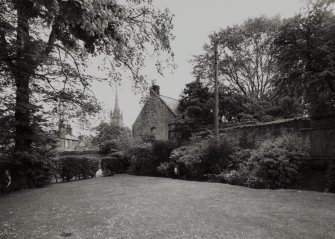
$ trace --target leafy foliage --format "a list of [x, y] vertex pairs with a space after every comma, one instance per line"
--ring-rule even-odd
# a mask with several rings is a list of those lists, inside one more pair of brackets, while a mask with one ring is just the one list
[[173, 177], [174, 175], [174, 170], [175, 164], [171, 162], [164, 162], [160, 164], [157, 168], [157, 175], [163, 177]]
[[65, 181], [69, 181], [74, 178], [77, 179], [85, 179], [95, 177], [95, 175], [98, 170], [99, 166], [98, 167], [99, 162], [98, 159], [94, 158], [80, 157], [73, 157], [69, 156], [60, 159], [61, 172], [60, 177]]
[[243, 149], [234, 153], [233, 160], [238, 163], [233, 170], [229, 170], [223, 173], [224, 181], [228, 183], [247, 186], [257, 188], [284, 188], [296, 182], [301, 175], [304, 169], [308, 164], [309, 152], [310, 146], [308, 140], [297, 134], [289, 133], [286, 132], [277, 138], [264, 140], [257, 149]]
[[172, 151], [170, 158], [171, 162], [173, 162], [181, 167], [181, 174], [188, 177], [195, 178], [202, 178], [206, 174], [216, 174], [225, 169], [229, 166], [231, 159], [231, 155], [234, 150], [234, 146], [224, 139], [217, 144], [214, 140], [208, 140], [206, 141], [202, 141], [190, 144], [191, 145], [182, 146]]
[[278, 91], [282, 95], [287, 95], [294, 96], [301, 99], [308, 107], [309, 113], [313, 115], [320, 115], [334, 112], [335, 106], [335, 76], [334, 64], [335, 60], [335, 47], [335, 17], [330, 6], [331, 1], [318, 0], [320, 1], [311, 2], [306, 12], [297, 15], [286, 20], [280, 28], [274, 42], [274, 51], [279, 70], [274, 82]]
[[220, 55], [219, 64], [219, 73], [221, 81], [228, 81], [231, 92], [238, 93], [250, 99], [257, 99], [262, 98], [271, 87], [270, 82], [274, 74], [275, 66], [273, 59], [273, 54], [271, 51], [271, 44], [280, 22], [279, 18], [273, 18], [259, 17], [246, 20], [243, 24], [225, 28], [219, 32], [210, 36], [211, 43], [205, 45], [203, 54], [193, 57], [194, 67], [193, 72], [196, 78], [203, 79], [212, 83], [214, 78], [213, 73], [214, 66], [213, 43], [217, 41]]
[[249, 160], [249, 168], [254, 172], [256, 177], [262, 178], [266, 184], [271, 188], [285, 187], [294, 183], [297, 179], [303, 168], [308, 163], [309, 149], [309, 144], [300, 136], [299, 136], [286, 133], [274, 140], [267, 140], [263, 142], [257, 150], [253, 152]]
[[[165, 66], [172, 65], [173, 57], [171, 50], [170, 42], [173, 38], [171, 32], [173, 27], [171, 13], [167, 10], [161, 11], [155, 9], [150, 0], [127, 0], [121, 3], [115, 1], [105, 0], [100, 1], [70, 0], [65, 1], [55, 0], [48, 1], [40, 0], [0, 0], [0, 103], [1, 117], [13, 116], [13, 128], [6, 135], [15, 146], [15, 151], [23, 155], [34, 152], [34, 125], [41, 125], [41, 121], [36, 118], [47, 113], [59, 117], [60, 122], [72, 117], [82, 116], [84, 120], [87, 115], [97, 112], [100, 108], [93, 94], [90, 89], [92, 81], [97, 80], [86, 72], [89, 57], [100, 56], [105, 59], [103, 67], [109, 70], [108, 78], [112, 81], [118, 81], [128, 72], [136, 87], [146, 86], [146, 80], [143, 76], [142, 71], [146, 56], [153, 55], [157, 60], [156, 64], [158, 73], [162, 73]], [[21, 162], [21, 159], [13, 158], [13, 160], [28, 165], [36, 165], [28, 157], [20, 157], [28, 162]], [[26, 171], [22, 171], [22, 178], [27, 178]], [[10, 114], [2, 114], [2, 111], [10, 111]]]
[[111, 156], [102, 158], [101, 162], [101, 166], [102, 172], [104, 176], [111, 176], [111, 175], [120, 173], [124, 173], [126, 172], [129, 165], [129, 164], [128, 160], [124, 157], [122, 156], [115, 155]]
[[129, 172], [136, 175], [149, 176], [155, 176], [156, 174], [156, 169], [158, 165], [158, 161], [154, 160], [153, 153], [151, 144], [141, 144], [143, 145], [138, 145], [130, 148], [127, 153], [127, 155], [129, 159], [130, 166], [129, 168]]
[[[57, 169], [55, 162], [49, 157], [45, 154], [40, 154], [37, 152], [28, 154], [26, 153], [14, 153], [7, 155], [2, 155], [0, 162], [1, 186], [1, 190], [8, 192], [18, 190], [24, 188], [42, 187], [50, 183]], [[4, 188], [3, 185], [7, 185]]]
[[159, 163], [168, 162], [172, 151], [177, 147], [176, 143], [169, 141], [157, 140], [152, 143], [152, 150], [153, 156], [157, 162], [159, 165]]
[[106, 123], [101, 123], [96, 129], [96, 130], [98, 134], [93, 138], [92, 143], [94, 145], [99, 147], [100, 153], [104, 154], [108, 154], [113, 150], [125, 150], [130, 146], [131, 142], [131, 133], [129, 128], [116, 126]]

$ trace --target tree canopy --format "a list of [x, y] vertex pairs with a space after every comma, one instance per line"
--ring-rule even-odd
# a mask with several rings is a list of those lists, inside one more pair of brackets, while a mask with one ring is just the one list
[[101, 123], [97, 128], [96, 126], [97, 135], [93, 138], [92, 143], [93, 145], [98, 147], [99, 148], [101, 153], [106, 154], [110, 153], [112, 149], [117, 150], [125, 150], [126, 147], [130, 144], [131, 136], [131, 131], [129, 128], [116, 126], [106, 123]]
[[310, 114], [315, 115], [331, 113], [335, 111], [335, 17], [331, 6], [331, 1], [325, 1], [321, 0], [309, 5], [309, 8], [304, 12], [284, 21], [279, 30], [274, 42], [274, 52], [278, 67], [277, 75], [274, 81], [276, 88], [280, 95], [287, 95], [294, 96], [301, 99], [308, 107]]
[[[90, 90], [91, 81], [95, 79], [84, 71], [88, 63], [88, 56], [104, 55], [106, 66], [109, 70], [110, 80], [120, 80], [122, 72], [127, 68], [131, 73], [134, 85], [140, 85], [145, 83], [145, 79], [141, 73], [146, 55], [153, 54], [157, 60], [157, 69], [160, 73], [163, 66], [161, 57], [172, 60], [170, 41], [173, 37], [172, 32], [172, 16], [168, 10], [161, 11], [154, 8], [149, 0], [128, 0], [124, 1], [106, 0], [97, 1], [87, 0], [0, 0], [0, 85], [8, 88], [16, 96], [5, 100], [16, 104], [12, 108], [15, 115], [16, 129], [15, 143], [18, 150], [28, 150], [32, 143], [30, 139], [33, 131], [30, 127], [34, 110], [42, 102], [53, 105], [52, 109], [57, 113], [74, 111], [81, 108], [88, 112], [96, 112], [98, 108], [94, 95]], [[7, 108], [3, 103], [2, 108]]]
[[217, 42], [219, 50], [219, 78], [220, 82], [228, 86], [230, 90], [243, 95], [251, 99], [257, 99], [261, 98], [267, 93], [271, 86], [271, 81], [274, 74], [275, 66], [273, 56], [271, 49], [271, 45], [277, 30], [280, 24], [279, 18], [258, 17], [246, 20], [243, 24], [225, 28], [216, 33], [209, 36], [210, 42], [204, 45], [204, 53], [196, 56], [192, 59], [193, 65], [193, 73], [196, 78], [202, 79], [212, 84], [214, 77], [214, 64], [213, 44]]
[[[153, 56], [158, 73], [162, 73], [163, 68], [173, 62], [173, 55], [170, 42], [173, 38], [172, 31], [172, 14], [167, 10], [158, 10], [152, 4], [151, 0], [98, 0], [0, 0], [0, 118], [8, 122], [8, 126], [0, 130], [9, 141], [5, 141], [14, 153], [9, 153], [12, 184], [16, 189], [36, 186], [40, 178], [44, 178], [47, 183], [49, 176], [40, 176], [50, 169], [48, 162], [49, 158], [42, 154], [36, 152], [41, 149], [41, 134], [47, 113], [52, 113], [60, 117], [60, 121], [64, 120], [65, 115], [76, 115], [80, 110], [85, 113], [93, 113], [99, 111], [99, 106], [91, 89], [91, 85], [94, 80], [102, 80], [119, 81], [127, 70], [135, 86], [145, 85], [146, 81], [142, 71], [147, 56]], [[97, 79], [89, 74], [86, 70], [90, 57], [103, 56], [104, 60], [103, 67], [109, 70], [109, 79]]]

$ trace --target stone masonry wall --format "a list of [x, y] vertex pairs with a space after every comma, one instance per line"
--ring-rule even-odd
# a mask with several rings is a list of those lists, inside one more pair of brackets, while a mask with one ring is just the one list
[[169, 125], [175, 116], [163, 103], [157, 95], [152, 95], [148, 100], [144, 106], [138, 117], [133, 125], [133, 137], [136, 138], [143, 136], [154, 135], [157, 140], [169, 140]]
[[[335, 160], [335, 118], [323, 120], [313, 120], [302, 118], [295, 118], [293, 119], [278, 120], [273, 122], [245, 125], [229, 125], [229, 127], [225, 127], [225, 125], [221, 125], [220, 132], [221, 137], [226, 137], [228, 140], [237, 142], [242, 139], [246, 142], [256, 142], [256, 144], [271, 136], [278, 136], [283, 130], [291, 132], [300, 132], [311, 144], [311, 149], [310, 156], [314, 164], [322, 167], [326, 165], [329, 160]], [[212, 126], [211, 128], [203, 129], [193, 134], [196, 136], [205, 137], [211, 132]]]

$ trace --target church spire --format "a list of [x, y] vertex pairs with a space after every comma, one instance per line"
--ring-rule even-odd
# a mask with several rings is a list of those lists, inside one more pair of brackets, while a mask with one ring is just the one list
[[120, 109], [118, 103], [118, 93], [117, 88], [116, 86], [115, 97], [114, 112], [114, 114], [116, 110], [120, 111]]
[[115, 101], [113, 113], [111, 115], [111, 124], [119, 127], [123, 127], [123, 116], [119, 106], [118, 99], [118, 95], [117, 88], [116, 86], [115, 97]]

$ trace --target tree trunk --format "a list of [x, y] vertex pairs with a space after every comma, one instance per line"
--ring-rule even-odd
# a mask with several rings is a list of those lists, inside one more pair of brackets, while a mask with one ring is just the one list
[[15, 117], [16, 124], [15, 137], [15, 149], [18, 153], [18, 151], [24, 151], [31, 152], [32, 134], [32, 130], [30, 125], [31, 111], [29, 95], [30, 94], [29, 89], [29, 77], [25, 76], [16, 76], [16, 94]]
[[15, 140], [15, 152], [24, 151], [29, 152], [31, 151], [32, 137], [32, 130], [30, 126], [31, 114], [30, 95], [29, 82], [31, 77], [32, 69], [29, 48], [30, 43], [28, 11], [24, 1], [17, 1], [17, 14], [18, 18], [17, 37], [17, 63], [16, 68], [14, 74], [15, 78], [16, 90], [15, 121], [16, 121]]

